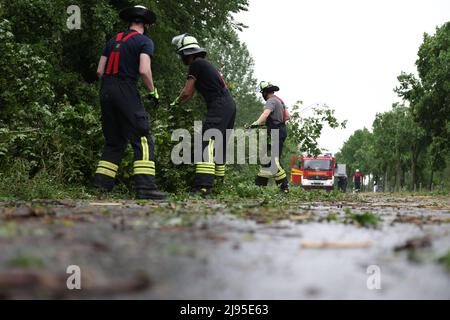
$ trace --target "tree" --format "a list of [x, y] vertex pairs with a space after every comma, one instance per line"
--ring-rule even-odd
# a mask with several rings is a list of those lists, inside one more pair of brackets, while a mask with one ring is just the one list
[[416, 63], [423, 88], [423, 93], [414, 105], [414, 113], [417, 121], [434, 139], [434, 144], [439, 145], [439, 149], [450, 150], [450, 49], [450, 22], [446, 22], [443, 26], [437, 28], [434, 35], [425, 34], [423, 43], [418, 52], [419, 58]]
[[364, 128], [364, 129], [355, 131], [353, 135], [346, 141], [336, 157], [338, 162], [347, 164], [347, 172], [352, 173], [356, 171], [356, 169], [360, 169], [363, 174], [366, 175], [372, 174], [376, 172], [375, 165], [376, 158], [374, 155], [373, 134], [368, 129]]

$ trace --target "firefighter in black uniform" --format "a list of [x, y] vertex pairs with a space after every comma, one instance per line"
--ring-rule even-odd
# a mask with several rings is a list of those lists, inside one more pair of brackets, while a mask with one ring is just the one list
[[143, 6], [136, 6], [122, 10], [119, 15], [123, 20], [129, 23], [129, 30], [120, 33], [109, 41], [104, 50], [98, 66], [97, 73], [101, 81], [100, 97], [102, 118], [102, 126], [105, 139], [105, 145], [102, 158], [97, 167], [94, 183], [97, 187], [105, 191], [111, 191], [114, 186], [115, 177], [129, 141], [134, 149], [134, 181], [137, 199], [165, 199], [165, 194], [158, 191], [155, 182], [154, 144], [149, 129], [149, 117], [143, 105], [138, 91], [137, 82], [140, 75], [149, 93], [149, 98], [157, 101], [159, 97], [153, 82], [151, 67], [151, 59], [154, 53], [154, 45], [152, 40], [143, 34], [156, 20], [155, 14]]
[[207, 106], [207, 115], [202, 128], [204, 133], [210, 129], [218, 129], [222, 135], [222, 139], [217, 139], [217, 142], [214, 138], [202, 142], [202, 160], [195, 163], [196, 168], [196, 172], [194, 184], [192, 192], [205, 196], [211, 192], [216, 176], [219, 182], [223, 182], [225, 173], [227, 137], [226, 130], [234, 128], [236, 113], [236, 104], [230, 93], [222, 75], [206, 58], [207, 52], [204, 48], [201, 48], [195, 38], [187, 34], [183, 34], [174, 38], [172, 42], [177, 48], [177, 52], [185, 65], [189, 65], [189, 70], [187, 79], [185, 86], [180, 95], [171, 105], [173, 106], [184, 103], [191, 99], [194, 95], [196, 89], [203, 96]]
[[[268, 138], [271, 134], [270, 130], [278, 130], [279, 135], [278, 144], [278, 156], [276, 156], [273, 140], [269, 146], [271, 149], [271, 163], [261, 166], [261, 169], [256, 179], [256, 185], [261, 186], [267, 186], [268, 184], [269, 178], [273, 177], [283, 193], [289, 193], [289, 186], [286, 172], [282, 167], [280, 161], [281, 155], [282, 157], [283, 146], [287, 136], [286, 122], [291, 118], [284, 102], [279, 97], [275, 95], [275, 92], [279, 91], [279, 87], [263, 81], [260, 85], [260, 92], [266, 102], [264, 107], [264, 111], [261, 115], [258, 120], [251, 125], [246, 127], [256, 128], [266, 124], [268, 131]], [[271, 169], [274, 163], [276, 166], [272, 169]]]

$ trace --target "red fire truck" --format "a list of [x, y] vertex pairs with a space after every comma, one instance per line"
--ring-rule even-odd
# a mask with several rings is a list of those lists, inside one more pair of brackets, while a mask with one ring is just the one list
[[334, 190], [335, 174], [335, 158], [330, 154], [326, 154], [318, 157], [296, 156], [291, 157], [291, 181], [293, 184], [302, 186], [305, 190], [316, 189]]

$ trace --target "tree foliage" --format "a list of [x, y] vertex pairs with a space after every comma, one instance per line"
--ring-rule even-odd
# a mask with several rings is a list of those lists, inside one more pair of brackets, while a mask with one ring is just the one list
[[[183, 33], [192, 33], [209, 52], [209, 58], [224, 74], [238, 105], [237, 127], [252, 121], [262, 112], [262, 103], [255, 91], [257, 83], [253, 73], [253, 60], [245, 44], [240, 41], [237, 32], [243, 25], [233, 19], [232, 14], [248, 9], [248, 0], [138, 0], [80, 0], [76, 2], [81, 11], [81, 30], [69, 30], [66, 24], [68, 16], [67, 8], [75, 3], [69, 0], [22, 0], [12, 1], [0, 0], [0, 54], [2, 58], [2, 71], [0, 78], [0, 180], [9, 176], [11, 171], [21, 171], [31, 179], [46, 176], [59, 183], [74, 183], [87, 184], [92, 177], [100, 154], [103, 141], [101, 130], [98, 92], [99, 84], [96, 74], [96, 66], [105, 43], [118, 32], [127, 29], [126, 24], [119, 20], [118, 13], [122, 8], [138, 4], [145, 5], [154, 11], [158, 17], [156, 25], [151, 28], [149, 35], [155, 41], [156, 50], [152, 65], [155, 83], [161, 95], [160, 108], [148, 105], [156, 147], [159, 185], [169, 191], [181, 190], [188, 185], [193, 172], [192, 166], [175, 166], [170, 159], [172, 148], [178, 141], [171, 141], [172, 130], [179, 128], [192, 129], [195, 120], [202, 120], [205, 111], [204, 102], [198, 97], [186, 106], [171, 109], [168, 104], [177, 96], [185, 81], [187, 70], [175, 52], [171, 42], [173, 36]], [[315, 118], [294, 122], [291, 138], [293, 152], [299, 152], [297, 144], [311, 153], [317, 152], [317, 141], [324, 121], [333, 126], [336, 120], [330, 110], [317, 110]], [[130, 176], [132, 164], [132, 153], [129, 149], [120, 169], [120, 179], [126, 182]], [[140, 89], [145, 94], [142, 83]]]

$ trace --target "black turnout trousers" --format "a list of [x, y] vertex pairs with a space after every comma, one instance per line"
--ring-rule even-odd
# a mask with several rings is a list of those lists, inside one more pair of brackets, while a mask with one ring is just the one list
[[227, 129], [234, 129], [236, 114], [236, 105], [233, 98], [226, 88], [215, 99], [207, 102], [208, 112], [202, 128], [202, 135], [205, 139], [205, 134], [210, 129], [217, 129], [222, 136], [222, 139], [216, 139], [212, 138], [202, 142], [202, 162], [196, 162], [196, 173], [194, 181], [194, 190], [198, 190], [203, 188], [208, 189], [212, 189], [216, 177], [220, 180], [224, 180], [228, 138], [227, 135]]
[[156, 190], [155, 179], [154, 143], [150, 134], [149, 123], [149, 116], [144, 107], [141, 100], [136, 83], [129, 80], [124, 80], [117, 77], [106, 77], [102, 79], [100, 95], [102, 122], [102, 126], [105, 142], [102, 158], [98, 165], [95, 178], [96, 185], [107, 189], [112, 189], [119, 165], [123, 157], [129, 141], [134, 149], [134, 182], [137, 190]]
[[[270, 178], [274, 178], [277, 185], [283, 190], [289, 189], [289, 185], [286, 172], [282, 167], [280, 161], [282, 155], [284, 143], [287, 137], [287, 129], [285, 125], [281, 125], [280, 127], [276, 128], [268, 128], [268, 137], [270, 137], [271, 129], [279, 129], [279, 139], [278, 143], [279, 149], [279, 157], [275, 158], [273, 150], [273, 144], [267, 146], [271, 149], [272, 155], [270, 164], [265, 165], [261, 165], [261, 169], [255, 181], [256, 185], [261, 186], [267, 186]], [[271, 163], [276, 163], [277, 171], [275, 172], [270, 171]]]

